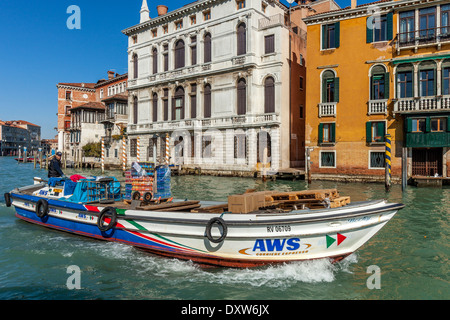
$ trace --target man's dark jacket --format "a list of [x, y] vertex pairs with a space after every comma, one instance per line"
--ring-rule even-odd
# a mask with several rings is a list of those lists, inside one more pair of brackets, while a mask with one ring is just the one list
[[61, 169], [61, 164], [60, 160], [56, 159], [56, 157], [54, 157], [50, 162], [48, 168], [48, 176], [49, 178], [54, 177], [60, 177], [64, 175], [64, 174]]

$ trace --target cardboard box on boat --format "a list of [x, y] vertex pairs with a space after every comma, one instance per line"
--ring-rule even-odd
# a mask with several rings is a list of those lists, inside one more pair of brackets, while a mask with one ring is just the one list
[[246, 193], [238, 195], [232, 195], [228, 197], [228, 210], [233, 213], [247, 213], [258, 210], [260, 208], [265, 206], [265, 192], [254, 192], [250, 193]]

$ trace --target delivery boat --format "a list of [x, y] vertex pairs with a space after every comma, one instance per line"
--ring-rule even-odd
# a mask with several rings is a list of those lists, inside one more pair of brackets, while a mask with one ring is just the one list
[[[127, 190], [131, 199], [124, 199], [121, 194], [120, 183], [114, 178], [94, 178], [82, 179], [75, 183], [60, 181], [63, 185], [55, 185], [54, 181], [37, 182], [33, 185], [15, 189], [5, 195], [6, 205], [15, 207], [17, 217], [28, 222], [93, 238], [124, 243], [157, 255], [193, 261], [203, 265], [234, 267], [252, 267], [262, 265], [314, 259], [329, 258], [333, 261], [339, 261], [357, 250], [379, 231], [404, 205], [381, 200], [351, 203], [349, 197], [341, 197], [336, 189], [285, 192], [248, 190], [245, 194], [230, 195], [227, 202], [177, 200], [169, 198], [163, 199], [158, 196], [158, 187], [154, 188], [155, 194], [150, 201], [136, 196]], [[167, 185], [163, 191], [167, 194]]]

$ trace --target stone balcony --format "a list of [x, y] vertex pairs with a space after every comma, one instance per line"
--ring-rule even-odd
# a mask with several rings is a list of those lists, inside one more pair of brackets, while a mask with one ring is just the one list
[[274, 113], [269, 114], [249, 115], [236, 116], [220, 117], [204, 119], [188, 119], [180, 120], [162, 121], [150, 123], [136, 124], [128, 124], [128, 133], [132, 133], [169, 132], [179, 130], [198, 130], [234, 128], [234, 129], [266, 126], [275, 125], [281, 125], [279, 114]]
[[388, 99], [384, 99], [380, 100], [369, 100], [368, 103], [368, 113], [369, 115], [378, 114], [382, 114], [387, 115], [387, 111]]
[[337, 102], [328, 102], [324, 103], [319, 103], [319, 117], [336, 117], [337, 107]]
[[403, 113], [426, 112], [450, 112], [450, 95], [446, 95], [444, 96], [431, 96], [427, 97], [407, 98], [400, 98], [395, 101], [394, 106], [394, 113]]

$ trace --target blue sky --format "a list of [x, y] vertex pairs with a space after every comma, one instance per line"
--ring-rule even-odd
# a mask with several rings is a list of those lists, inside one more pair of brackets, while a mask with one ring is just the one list
[[[126, 28], [139, 23], [139, 12], [143, 0], [20, 0], [1, 0], [0, 5], [0, 26], [3, 31], [0, 40], [0, 120], [26, 120], [41, 126], [42, 138], [52, 138], [57, 134], [54, 129], [57, 125], [57, 92], [56, 83], [61, 82], [95, 82], [99, 79], [107, 77], [107, 69], [121, 74], [127, 72], [127, 37], [120, 32]], [[70, 15], [66, 13], [69, 5], [77, 5], [81, 10], [81, 30], [68, 30], [66, 23]], [[166, 4], [170, 11], [189, 3], [194, 0], [182, 0], [156, 1], [148, 0], [151, 18], [156, 16], [156, 4]], [[349, 6], [351, 0], [336, 0], [341, 7]], [[358, 4], [368, 3], [373, 0], [359, 0]]]

